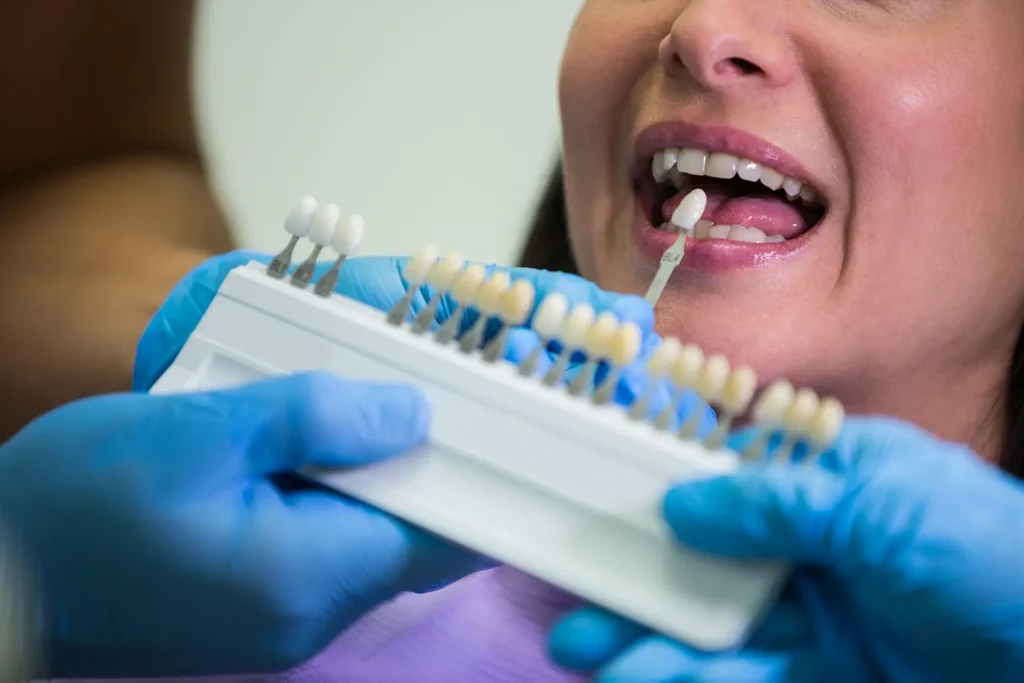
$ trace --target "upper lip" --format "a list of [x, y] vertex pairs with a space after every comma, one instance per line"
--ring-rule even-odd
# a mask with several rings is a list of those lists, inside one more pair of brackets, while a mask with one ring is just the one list
[[703, 151], [725, 153], [766, 166], [808, 185], [821, 195], [821, 188], [798, 161], [781, 148], [745, 131], [724, 126], [705, 126], [679, 121], [667, 121], [652, 125], [644, 130], [636, 139], [635, 150], [638, 165], [644, 166], [643, 170], [649, 172], [651, 159], [655, 153], [670, 148], [698, 149]]

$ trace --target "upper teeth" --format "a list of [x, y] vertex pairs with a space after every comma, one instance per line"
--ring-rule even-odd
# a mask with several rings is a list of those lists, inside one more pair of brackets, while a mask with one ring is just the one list
[[670, 179], [681, 189], [683, 175], [704, 176], [720, 179], [732, 179], [738, 175], [741, 179], [750, 182], [759, 182], [774, 192], [782, 188], [790, 199], [801, 198], [805, 204], [814, 204], [817, 198], [815, 191], [798, 179], [787, 176], [770, 167], [725, 153], [704, 151], [696, 149], [669, 148], [655, 153], [652, 163], [652, 170], [655, 180], [660, 183]]

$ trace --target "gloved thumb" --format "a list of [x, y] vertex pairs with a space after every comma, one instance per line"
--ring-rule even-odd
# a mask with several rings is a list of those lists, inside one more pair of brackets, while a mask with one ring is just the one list
[[165, 458], [166, 474], [179, 473], [188, 478], [204, 472], [207, 480], [225, 481], [295, 471], [305, 466], [342, 467], [362, 465], [407, 452], [423, 444], [429, 433], [430, 408], [422, 392], [408, 385], [345, 381], [327, 373], [311, 373], [259, 382], [236, 389], [162, 397], [168, 404], [163, 411], [152, 411], [164, 425], [139, 443], [157, 443], [174, 456]]
[[734, 473], [685, 483], [670, 490], [663, 502], [663, 514], [670, 528], [683, 545], [714, 555], [746, 559], [780, 559], [809, 564], [827, 564], [835, 530], [842, 512], [839, 504], [844, 500], [845, 486], [840, 475], [822, 468], [797, 464], [767, 463], [743, 468]]

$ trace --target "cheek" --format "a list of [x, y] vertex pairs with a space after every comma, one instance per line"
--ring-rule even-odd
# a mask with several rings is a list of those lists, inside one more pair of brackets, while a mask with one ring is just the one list
[[625, 193], [629, 192], [628, 173], [632, 151], [624, 148], [616, 149], [616, 144], [627, 138], [624, 127], [631, 122], [644, 75], [653, 69], [657, 57], [658, 31], [649, 12], [638, 6], [603, 0], [592, 0], [585, 4], [571, 32], [563, 58], [559, 78], [559, 96], [562, 124], [563, 163], [571, 237], [581, 268], [593, 275], [602, 250], [597, 238], [600, 231], [607, 229]]
[[[1024, 234], [1016, 228], [1022, 206], [1019, 161], [1024, 150], [1024, 108], [1020, 87], [1009, 89], [1002, 82], [1001, 56], [989, 52], [987, 48], [944, 40], [945, 49], [910, 39], [874, 52], [883, 58], [851, 60], [857, 69], [832, 65], [837, 77], [827, 91], [835, 95], [829, 108], [834, 113], [851, 170], [852, 213], [844, 285], [881, 315], [898, 321], [906, 310], [934, 309], [936, 326], [955, 318], [972, 321], [1007, 314], [1007, 295], [1018, 299], [1024, 283], [1018, 263], [1024, 255]], [[879, 294], [901, 292], [880, 310]]]

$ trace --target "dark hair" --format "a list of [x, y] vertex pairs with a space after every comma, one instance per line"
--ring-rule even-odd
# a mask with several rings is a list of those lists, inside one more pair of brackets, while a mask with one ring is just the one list
[[[532, 219], [529, 232], [518, 259], [520, 266], [578, 274], [569, 239], [561, 164], [557, 163], [552, 171]], [[1024, 332], [1018, 340], [1012, 361], [1007, 389], [1006, 405], [1006, 432], [1001, 465], [1010, 475], [1024, 479]]]

